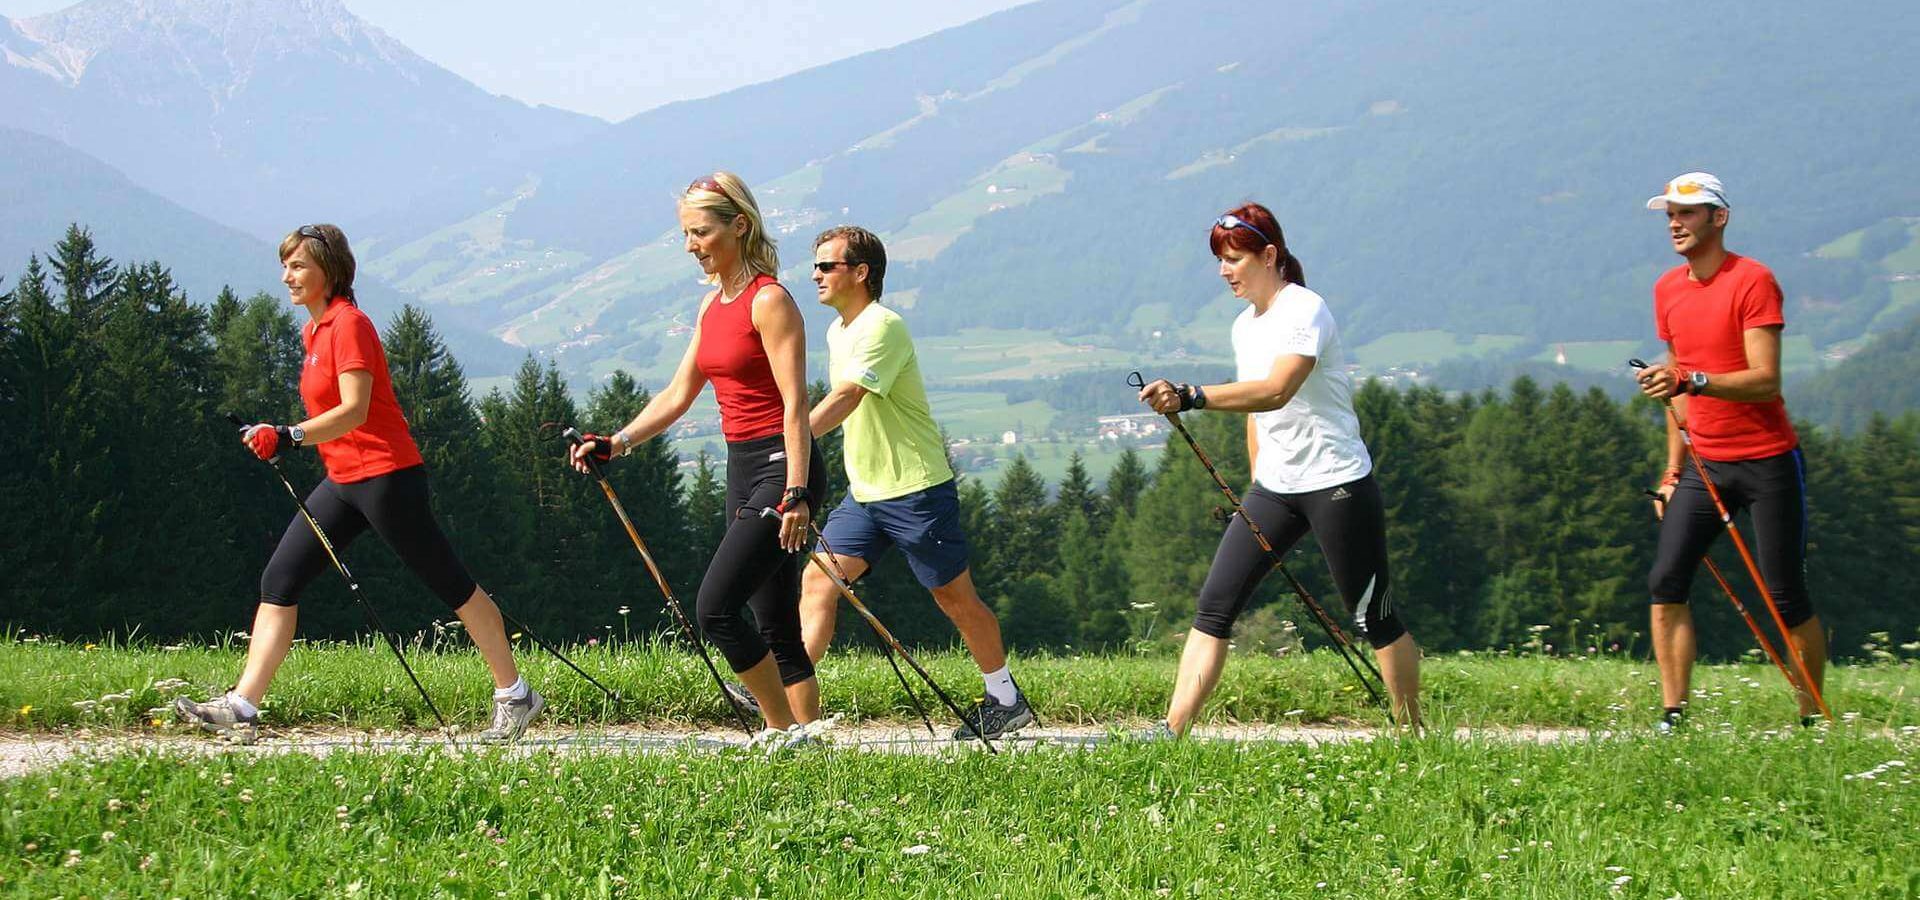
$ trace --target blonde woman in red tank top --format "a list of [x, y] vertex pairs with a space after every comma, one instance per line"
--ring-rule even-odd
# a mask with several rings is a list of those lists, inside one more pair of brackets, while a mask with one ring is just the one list
[[[670, 383], [626, 426], [607, 436], [590, 435], [573, 452], [573, 465], [585, 473], [587, 455], [607, 462], [661, 433], [684, 415], [706, 384], [713, 383], [728, 447], [727, 528], [699, 588], [696, 606], [700, 628], [724, 656], [764, 716], [766, 728], [758, 739], [784, 745], [806, 739], [802, 725], [818, 718], [818, 687], [802, 641], [798, 609], [801, 569], [813, 499], [825, 493], [825, 474], [808, 425], [803, 322], [795, 300], [776, 280], [779, 258], [751, 192], [736, 175], [719, 172], [693, 180], [679, 200], [679, 218], [687, 249], [714, 288], [701, 301], [692, 340]], [[756, 626], [750, 628], [741, 615], [742, 606], [752, 610]], [[760, 514], [769, 507], [779, 512], [778, 519]]]

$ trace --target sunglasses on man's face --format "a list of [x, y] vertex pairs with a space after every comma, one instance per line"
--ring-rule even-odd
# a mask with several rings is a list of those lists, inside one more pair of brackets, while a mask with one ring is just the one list
[[823, 273], [830, 273], [843, 266], [850, 267], [863, 263], [859, 260], [825, 260], [813, 262], [813, 268], [817, 271]]

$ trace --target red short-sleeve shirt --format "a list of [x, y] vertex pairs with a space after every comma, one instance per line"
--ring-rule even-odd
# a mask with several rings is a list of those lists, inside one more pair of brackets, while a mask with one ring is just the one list
[[299, 388], [309, 418], [341, 405], [339, 374], [360, 369], [372, 373], [374, 381], [368, 417], [360, 427], [337, 439], [315, 445], [330, 478], [337, 483], [358, 482], [424, 463], [393, 392], [391, 376], [375, 325], [358, 307], [342, 298], [335, 298], [322, 316], [301, 329], [306, 351]]
[[[1719, 270], [1706, 281], [1694, 281], [1685, 263], [1662, 275], [1653, 289], [1657, 335], [1672, 347], [1676, 364], [1684, 371], [1704, 371], [1710, 375], [1748, 369], [1743, 332], [1757, 327], [1784, 326], [1782, 291], [1772, 273], [1757, 261], [1730, 253]], [[1686, 402], [1688, 431], [1699, 454], [1710, 460], [1729, 461], [1763, 458], [1787, 452], [1799, 444], [1781, 398], [1759, 403], [1733, 401], [1705, 396], [1689, 396]]]

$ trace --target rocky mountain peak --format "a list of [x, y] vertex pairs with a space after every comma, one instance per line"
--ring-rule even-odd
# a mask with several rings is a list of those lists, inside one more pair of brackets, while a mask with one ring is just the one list
[[412, 76], [429, 64], [383, 32], [354, 16], [339, 0], [86, 0], [58, 12], [12, 21], [0, 33], [0, 52], [12, 66], [33, 70], [65, 83], [78, 84], [103, 54], [191, 73], [203, 86], [218, 93], [238, 86], [260, 64], [284, 57], [321, 53], [349, 63], [396, 68]]

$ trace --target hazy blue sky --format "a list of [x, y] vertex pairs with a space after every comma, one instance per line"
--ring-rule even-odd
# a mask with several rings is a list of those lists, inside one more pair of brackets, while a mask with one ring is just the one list
[[[701, 9], [697, 4], [651, 0], [567, 0], [534, 4], [509, 0], [343, 0], [349, 9], [422, 55], [490, 91], [617, 120], [669, 101], [706, 96], [868, 51], [892, 46], [1029, 0], [945, 0], [939, 3], [890, 0], [738, 0]], [[16, 19], [72, 6], [72, 0], [0, 0], [0, 13]]]

